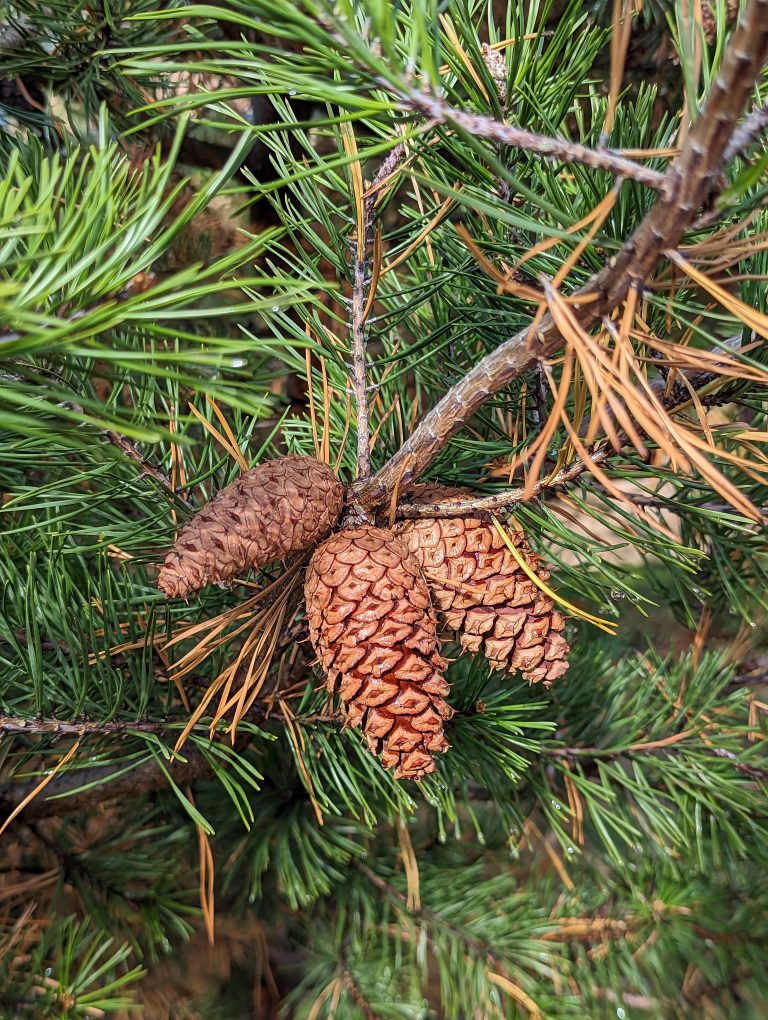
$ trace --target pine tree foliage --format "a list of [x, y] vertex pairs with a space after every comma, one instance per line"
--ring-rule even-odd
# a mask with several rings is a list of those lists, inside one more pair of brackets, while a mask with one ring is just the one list
[[[701, 3], [529, 3], [237, 0], [224, 4], [41, 4], [0, 2], [0, 580], [0, 840], [0, 1015], [357, 1018], [761, 1017], [768, 1002], [766, 900], [765, 557], [768, 237], [764, 68], [750, 80], [702, 200], [630, 287], [644, 224], [661, 202], [678, 221], [666, 174], [707, 118], [737, 30], [725, 2], [707, 4], [717, 30], [705, 36]], [[474, 507], [525, 536], [549, 565], [573, 650], [570, 672], [548, 692], [497, 672], [448, 643], [452, 748], [421, 783], [394, 780], [339, 717], [309, 645], [300, 592], [306, 557], [260, 569], [182, 602], [157, 592], [157, 567], [184, 521], [246, 468], [286, 452], [318, 457], [347, 484], [350, 510], [383, 524], [420, 513], [407, 491], [418, 476], [469, 489]], [[194, 974], [196, 940], [212, 938], [230, 962], [207, 989], [175, 988], [172, 967]], [[741, 15], [766, 16], [765, 2], [748, 0]], [[479, 362], [492, 366], [477, 398]]]

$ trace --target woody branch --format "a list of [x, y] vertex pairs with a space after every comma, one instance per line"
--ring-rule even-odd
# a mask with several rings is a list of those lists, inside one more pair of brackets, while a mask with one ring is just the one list
[[617, 152], [602, 148], [593, 148], [566, 140], [534, 133], [484, 115], [460, 110], [450, 106], [437, 96], [415, 90], [401, 95], [401, 99], [407, 108], [425, 115], [437, 123], [452, 125], [474, 136], [528, 151], [557, 162], [575, 162], [597, 169], [606, 170], [623, 178], [630, 178], [655, 191], [662, 192], [666, 185], [666, 178], [664, 174], [635, 162]]

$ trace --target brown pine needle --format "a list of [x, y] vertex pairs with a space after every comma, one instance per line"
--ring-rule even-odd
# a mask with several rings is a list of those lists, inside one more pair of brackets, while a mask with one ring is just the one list
[[635, 0], [614, 0], [612, 18], [612, 30], [610, 52], [610, 73], [609, 96], [605, 119], [603, 126], [602, 134], [605, 138], [610, 134], [614, 119], [621, 87], [631, 31], [632, 19], [635, 9]]
[[296, 764], [302, 776], [319, 825], [324, 825], [324, 817], [315, 793], [311, 777], [302, 758], [302, 753], [307, 749], [301, 729], [295, 722], [295, 718], [289, 706], [282, 698], [278, 700], [289, 738], [294, 747]]
[[499, 293], [507, 293], [537, 303], [541, 303], [541, 293], [532, 286], [520, 283], [514, 280], [511, 274], [502, 274], [486, 257], [479, 248], [467, 229], [461, 224], [456, 224], [455, 229], [477, 261], [478, 264], [489, 277], [497, 282]]
[[[507, 530], [494, 514], [492, 521], [494, 527], [517, 562], [528, 578], [549, 598], [569, 611], [575, 616], [592, 624], [610, 634], [615, 635], [616, 623], [593, 615], [583, 610], [566, 600], [547, 585], [545, 581], [530, 566], [512, 541]], [[515, 530], [520, 530], [518, 525]]]
[[528, 1011], [530, 1020], [541, 1020], [542, 1016], [541, 1011], [534, 1000], [521, 988], [515, 984], [508, 978], [489, 969], [486, 973], [489, 982], [504, 991], [513, 999]]
[[215, 401], [210, 396], [206, 394], [206, 400], [208, 404], [212, 409], [219, 422], [232, 450], [238, 451], [239, 456], [236, 458], [242, 471], [248, 471], [248, 466], [247, 462], [243, 456], [236, 438], [226, 418]]
[[56, 765], [35, 787], [10, 813], [0, 827], [0, 837], [14, 819], [19, 815], [28, 804], [32, 802], [53, 779], [60, 770], [73, 758], [80, 746], [82, 740], [78, 739]]
[[320, 459], [325, 464], [330, 464], [330, 437], [331, 423], [330, 419], [331, 393], [328, 378], [326, 363], [324, 358], [319, 356], [323, 389], [323, 432], [320, 450], [321, 454]]
[[[432, 218], [412, 242], [390, 262], [381, 269], [381, 276], [385, 275], [393, 270], [403, 262], [423, 243], [446, 216], [454, 203], [454, 199], [450, 197], [444, 200]], [[462, 190], [460, 185], [456, 190]]]
[[394, 400], [381, 419], [372, 436], [371, 441], [371, 450], [375, 447], [381, 430], [398, 406], [400, 401], [399, 394], [396, 394]]
[[566, 353], [563, 365], [561, 380], [561, 385], [553, 390], [554, 402], [552, 410], [548, 419], [539, 436], [528, 452], [536, 454], [526, 477], [525, 498], [529, 498], [532, 491], [540, 476], [542, 467], [548, 452], [549, 443], [558, 425], [567, 398], [574, 365], [574, 356], [571, 348]]
[[[236, 656], [211, 683], [187, 722], [175, 745], [177, 751], [183, 746], [192, 731], [206, 714], [211, 703], [218, 695], [219, 703], [210, 726], [211, 738], [227, 713], [232, 713], [228, 732], [234, 740], [239, 722], [250, 709], [261, 691], [268, 674], [290, 601], [298, 585], [306, 557], [299, 557], [287, 567], [279, 577], [249, 599], [214, 618], [185, 628], [165, 645], [165, 649], [191, 638], [202, 635], [192, 649], [173, 665], [172, 679], [179, 678], [198, 668], [216, 650], [245, 635]], [[269, 599], [273, 600], [255, 613], [259, 603]], [[231, 693], [237, 684], [236, 694]]]
[[[339, 444], [339, 451], [334, 466], [334, 473], [338, 475], [339, 473], [345, 450], [346, 442], [350, 427], [352, 418], [352, 402], [350, 394], [346, 393], [345, 419], [345, 423], [343, 432]], [[371, 447], [374, 441], [372, 439]]]
[[[204, 925], [209, 945], [213, 947], [215, 940], [215, 904], [214, 887], [215, 871], [214, 860], [209, 838], [202, 826], [197, 824], [199, 868], [199, 896]], [[186, 795], [191, 804], [195, 805], [192, 789], [188, 786], [186, 790]]]
[[382, 227], [381, 222], [377, 222], [375, 226], [373, 238], [373, 248], [371, 262], [371, 277], [369, 288], [368, 298], [362, 314], [362, 318], [364, 322], [367, 320], [374, 303], [382, 270]]
[[481, 79], [471, 61], [468, 55], [462, 46], [458, 36], [449, 18], [442, 13], [439, 17], [440, 23], [447, 37], [454, 47], [460, 59], [485, 99], [486, 103], [490, 103], [490, 98], [486, 89]]
[[[355, 158], [349, 165], [351, 176], [357, 223], [357, 257], [360, 262], [364, 258], [365, 229], [364, 186], [360, 158]], [[341, 138], [345, 153], [349, 157], [358, 157], [358, 148], [352, 125], [347, 121], [340, 125]]]
[[420, 882], [418, 864], [407, 826], [400, 818], [397, 823], [398, 840], [403, 867], [406, 878], [407, 890], [407, 909], [413, 912], [417, 912], [421, 910], [420, 887]]
[[[320, 450], [314, 394], [311, 366], [311, 351], [308, 346], [305, 351], [306, 373], [309, 410], [314, 444], [315, 458], [320, 461]], [[310, 336], [310, 329], [308, 321], [305, 325], [305, 331], [308, 337]]]
[[714, 282], [704, 273], [698, 270], [681, 255], [676, 251], [669, 250], [664, 254], [692, 280], [699, 286], [713, 296], [725, 308], [757, 334], [768, 339], [768, 316], [749, 306]]
[[190, 401], [188, 408], [201, 424], [219, 443], [223, 448], [236, 462], [243, 472], [247, 471], [249, 467], [238, 447], [232, 445], [224, 435], [194, 407]]

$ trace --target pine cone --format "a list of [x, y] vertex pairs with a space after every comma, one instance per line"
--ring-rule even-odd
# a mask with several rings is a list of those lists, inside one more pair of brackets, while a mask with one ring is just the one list
[[[482, 652], [494, 668], [510, 671], [518, 670], [531, 682], [543, 681], [547, 686], [567, 671], [569, 646], [561, 632], [565, 625], [563, 617], [554, 607], [554, 603], [526, 576], [492, 524], [478, 517], [408, 520], [397, 525], [396, 532], [422, 569], [448, 628], [457, 631], [463, 648], [471, 653]], [[408, 499], [420, 502], [455, 501], [466, 497], [467, 493], [436, 485], [418, 485], [409, 490]], [[521, 531], [509, 536], [537, 576], [546, 581], [550, 575], [528, 545]]]
[[434, 753], [449, 749], [442, 728], [453, 712], [444, 700], [450, 688], [441, 674], [447, 663], [438, 654], [437, 624], [428, 589], [417, 564], [391, 532], [370, 526], [336, 533], [315, 551], [307, 571], [305, 593], [311, 640], [328, 675], [328, 690], [339, 695], [348, 723], [362, 728], [372, 752], [381, 755], [384, 766], [395, 769], [395, 778], [419, 778], [435, 770]]
[[209, 584], [229, 579], [247, 568], [264, 566], [297, 551], [307, 549], [329, 534], [340, 516], [344, 497], [343, 486], [327, 466], [310, 457], [286, 456], [260, 464], [217, 493], [179, 532], [174, 547], [167, 553], [157, 584], [167, 597], [185, 597]]
[[[717, 20], [715, 12], [716, 4], [716, 0], [701, 0], [701, 7], [702, 25], [707, 43], [711, 45], [717, 40]], [[726, 5], [726, 21], [729, 26], [736, 20], [739, 10], [739, 4], [738, 0], [727, 0]]]

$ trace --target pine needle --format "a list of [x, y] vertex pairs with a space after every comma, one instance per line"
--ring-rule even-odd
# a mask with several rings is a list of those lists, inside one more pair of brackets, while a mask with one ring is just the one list
[[238, 447], [234, 445], [203, 415], [198, 411], [192, 403], [188, 403], [189, 409], [192, 413], [200, 422], [204, 429], [210, 433], [219, 443], [238, 465], [242, 472], [249, 470], [249, 466]]
[[[204, 926], [209, 946], [213, 946], [215, 942], [215, 898], [214, 891], [215, 869], [213, 854], [208, 834], [200, 824], [196, 824], [198, 838], [199, 880], [199, 896]], [[195, 807], [195, 803], [191, 787], [187, 786], [186, 795], [191, 804]]]
[[541, 1011], [533, 999], [522, 989], [508, 978], [498, 973], [489, 970], [486, 973], [489, 982], [504, 991], [514, 1000], [527, 1010], [531, 1020], [541, 1020], [542, 1016]]
[[401, 858], [406, 879], [407, 893], [407, 909], [413, 912], [418, 912], [421, 908], [420, 885], [418, 863], [407, 826], [402, 819], [398, 819], [396, 825]]
[[625, 64], [631, 32], [632, 20], [635, 10], [635, 0], [613, 0], [612, 29], [610, 52], [610, 72], [609, 95], [605, 118], [602, 131], [602, 137], [607, 139], [612, 129], [624, 72]]
[[676, 251], [666, 251], [666, 256], [692, 280], [699, 286], [713, 296], [725, 308], [757, 334], [768, 339], [768, 315], [760, 312], [756, 309], [746, 304], [710, 279], [706, 274], [698, 270]]

